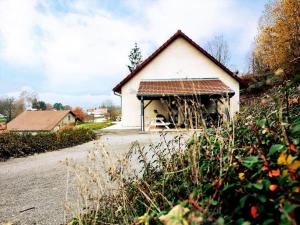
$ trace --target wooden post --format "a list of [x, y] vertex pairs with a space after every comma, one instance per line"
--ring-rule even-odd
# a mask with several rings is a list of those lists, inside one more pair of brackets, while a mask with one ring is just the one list
[[185, 128], [188, 129], [188, 124], [187, 117], [188, 115], [187, 110], [187, 106], [186, 97], [184, 97], [184, 118], [185, 116], [184, 120]]
[[141, 97], [141, 131], [145, 131], [144, 122], [144, 99], [142, 95]]

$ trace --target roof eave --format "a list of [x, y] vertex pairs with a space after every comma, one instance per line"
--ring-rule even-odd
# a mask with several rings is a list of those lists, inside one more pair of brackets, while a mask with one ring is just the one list
[[181, 93], [175, 94], [137, 94], [138, 99], [141, 99], [141, 97], [151, 97], [155, 98], [164, 97], [168, 97], [172, 96], [177, 97], [192, 96], [201, 95], [218, 96], [224, 96], [229, 95], [227, 96], [231, 97], [235, 95], [235, 92], [217, 92], [213, 93], [209, 92], [200, 92], [202, 93], [197, 93], [185, 94]]
[[121, 94], [121, 90], [123, 85], [124, 85], [134, 76], [141, 70], [166, 48], [173, 42], [180, 37], [184, 38], [187, 41], [217, 65], [227, 73], [239, 83], [239, 84], [244, 85], [244, 82], [236, 75], [229, 69], [224, 65], [221, 63], [191, 39], [180, 30], [178, 30], [174, 35], [169, 38], [166, 42], [155, 51], [144, 61], [133, 71], [129, 74], [120, 82], [113, 88], [113, 91], [117, 93]]

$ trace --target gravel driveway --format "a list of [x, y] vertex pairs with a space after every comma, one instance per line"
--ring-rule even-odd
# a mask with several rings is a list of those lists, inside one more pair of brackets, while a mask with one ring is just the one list
[[30, 156], [25, 158], [11, 159], [5, 162], [0, 162], [0, 225], [9, 222], [15, 224], [24, 224], [29, 225], [33, 224], [52, 225], [64, 223], [63, 203], [66, 195], [67, 173], [67, 168], [64, 164], [65, 158], [72, 158], [77, 161], [84, 161], [88, 152], [93, 149], [95, 144], [104, 144], [107, 150], [114, 154], [122, 154], [128, 151], [132, 142], [136, 140], [143, 144], [148, 144], [156, 141], [160, 138], [158, 134], [139, 134], [136, 132], [117, 132], [104, 134], [99, 140], [83, 144], [82, 145], [51, 152]]

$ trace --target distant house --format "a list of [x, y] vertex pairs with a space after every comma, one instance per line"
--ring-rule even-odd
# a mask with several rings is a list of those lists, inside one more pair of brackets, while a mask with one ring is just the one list
[[54, 132], [67, 125], [75, 124], [78, 119], [72, 111], [68, 110], [62, 110], [60, 111], [25, 111], [18, 116], [7, 124], [7, 130], [14, 132], [29, 132], [33, 133], [40, 132]]
[[[192, 124], [195, 120], [199, 119], [196, 114], [197, 111], [217, 112], [215, 114], [221, 115], [224, 120], [230, 118], [234, 113], [239, 111], [239, 99], [241, 79], [182, 32], [179, 30], [133, 71], [129, 74], [113, 88], [114, 94], [121, 96], [122, 110], [122, 127], [140, 128], [143, 130], [152, 124], [156, 124], [157, 120], [165, 119], [166, 123], [178, 127], [183, 127], [188, 128], [187, 123]], [[198, 100], [199, 106], [197, 110], [193, 109], [195, 106], [191, 100]]]
[[88, 109], [87, 112], [88, 115], [93, 116], [93, 122], [103, 122], [107, 120], [106, 117], [108, 113], [108, 109], [106, 108], [101, 108], [97, 109]]

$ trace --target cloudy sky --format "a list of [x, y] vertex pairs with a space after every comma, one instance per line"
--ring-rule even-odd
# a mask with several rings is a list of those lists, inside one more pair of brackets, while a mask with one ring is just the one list
[[51, 103], [60, 102], [73, 106], [94, 107], [99, 105], [103, 100], [110, 99], [119, 104], [119, 98], [113, 95], [111, 89], [123, 78], [128, 74], [128, 53], [136, 41], [141, 48], [144, 59], [179, 29], [180, 29], [195, 41], [202, 46], [216, 35], [223, 35], [228, 42], [231, 54], [230, 68], [234, 70], [247, 71], [247, 59], [252, 43], [257, 32], [257, 23], [267, 0], [132, 0], [0, 0], [0, 96], [18, 96], [21, 90], [29, 90], [37, 92], [40, 99]]

